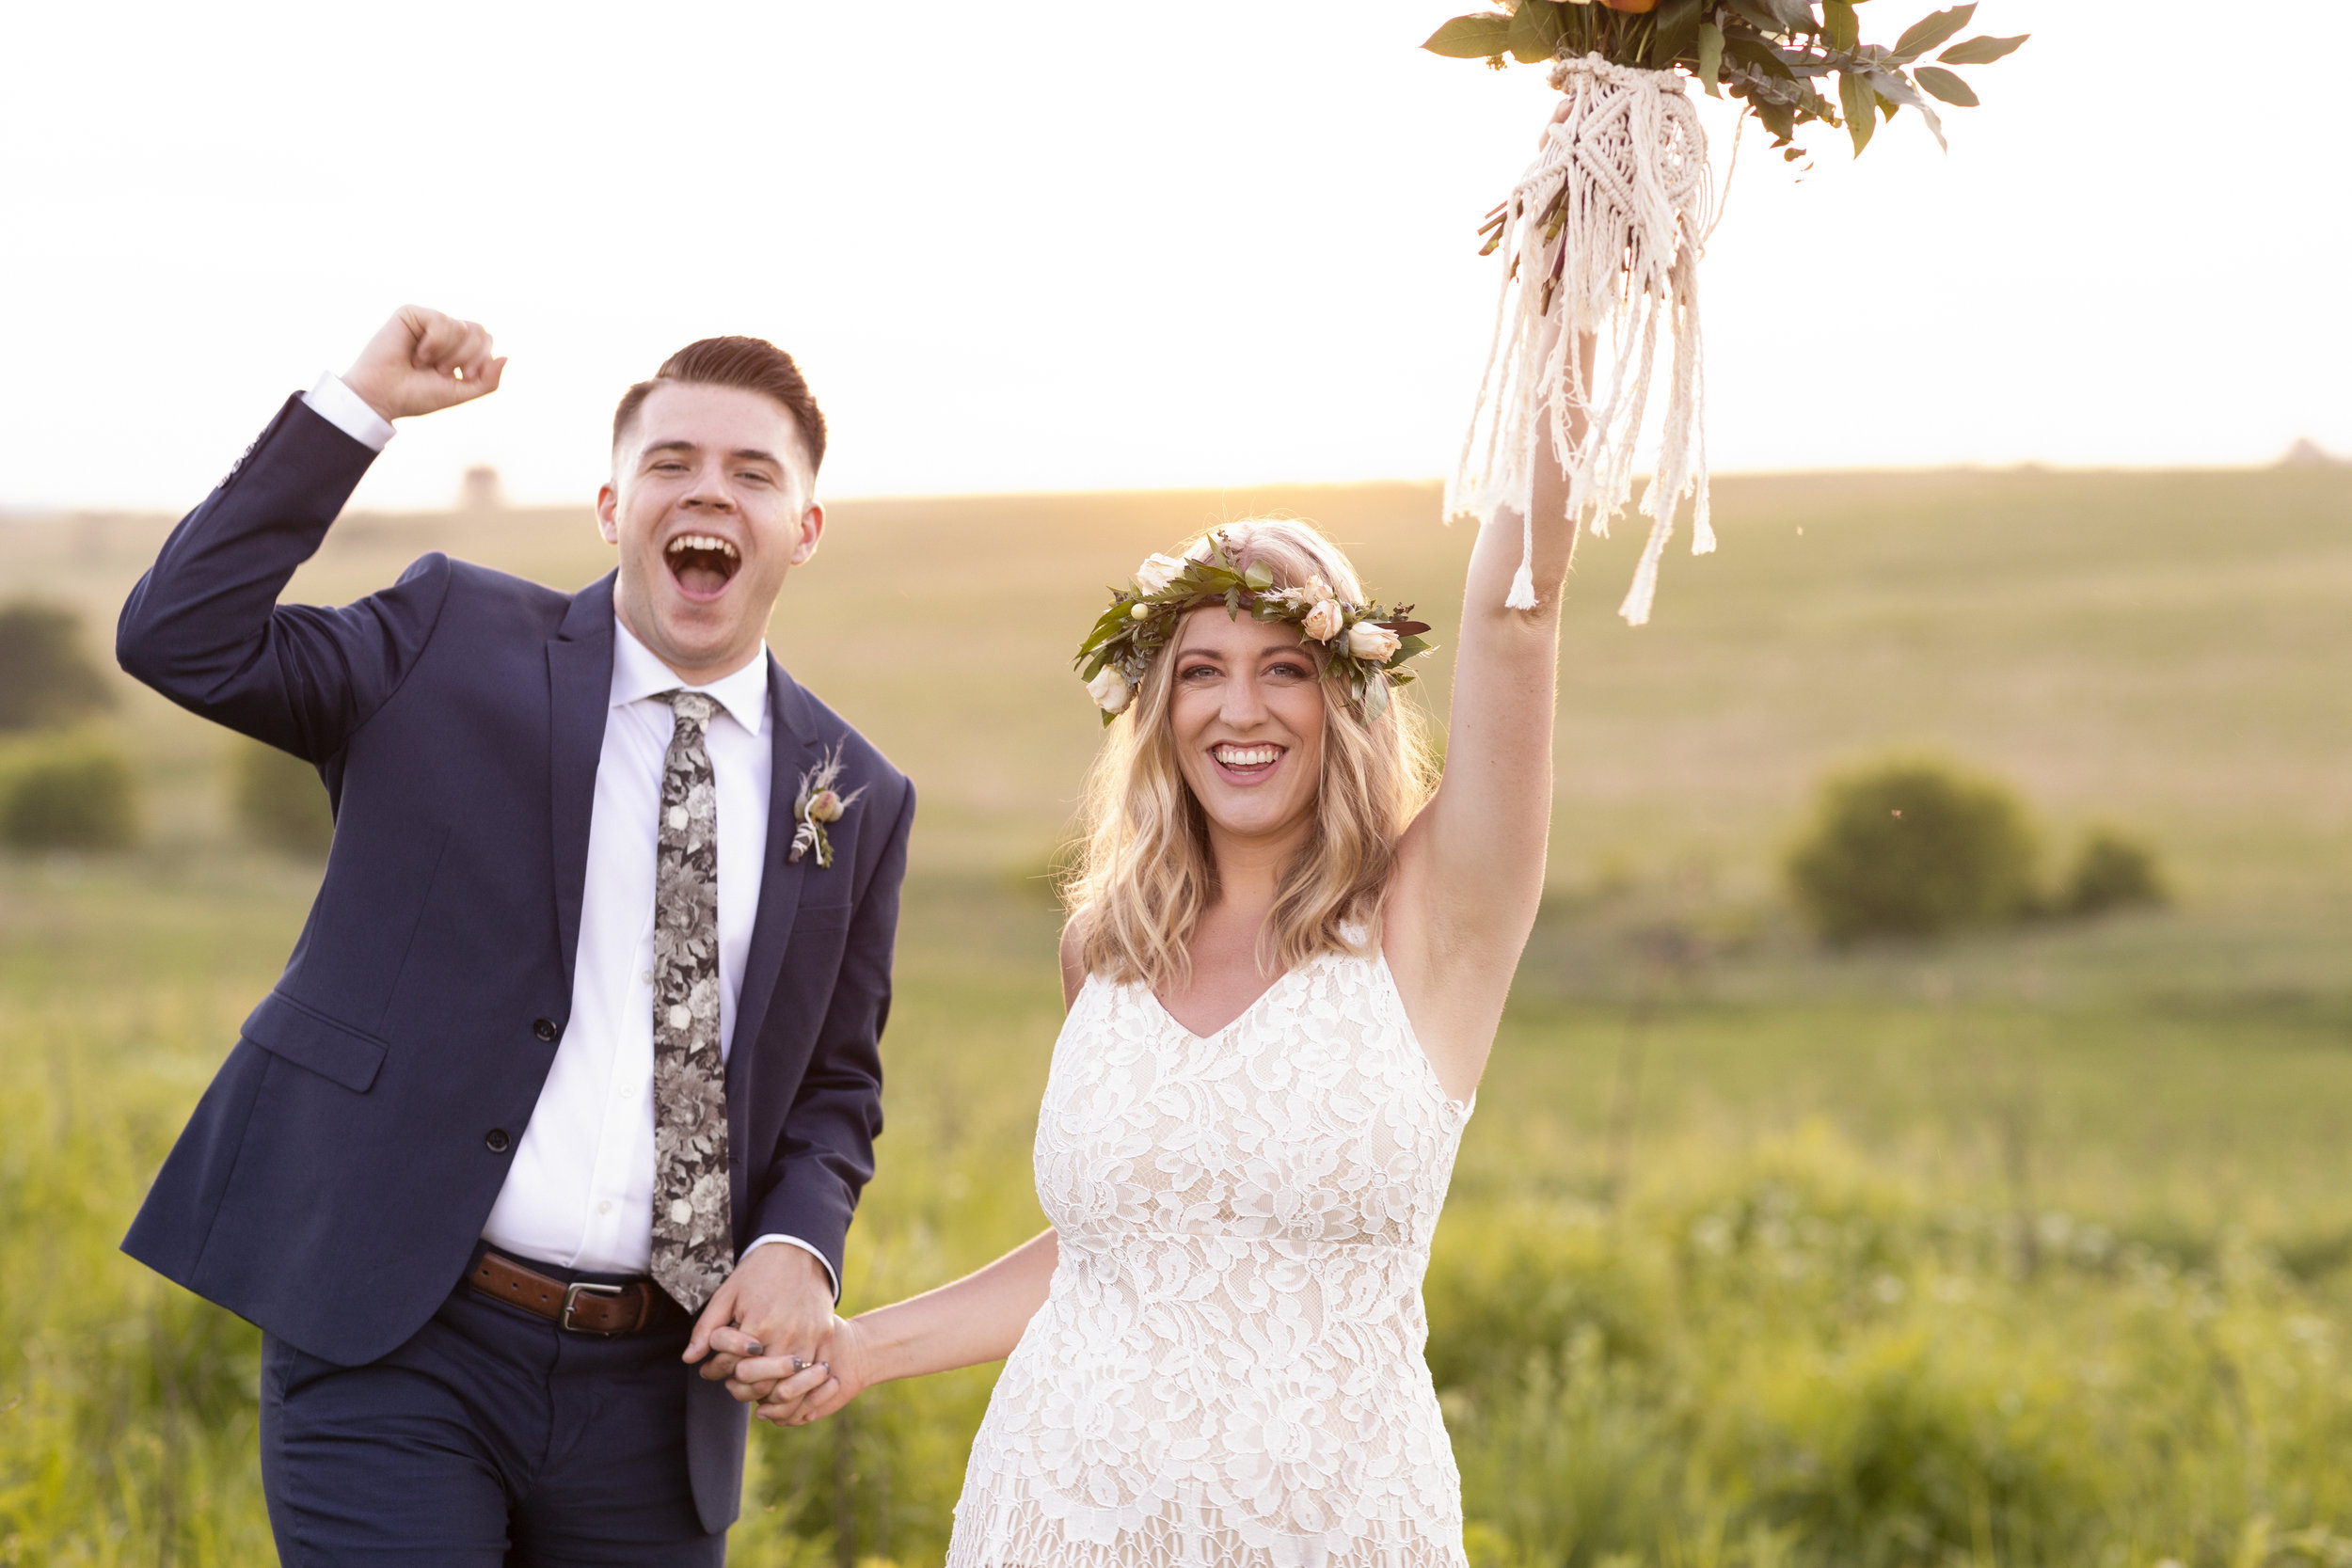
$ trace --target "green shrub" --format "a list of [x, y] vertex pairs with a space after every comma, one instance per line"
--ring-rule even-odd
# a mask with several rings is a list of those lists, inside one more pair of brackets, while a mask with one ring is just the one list
[[2058, 905], [2069, 915], [2091, 916], [2128, 907], [2160, 907], [2170, 901], [2168, 887], [2153, 848], [2144, 843], [2108, 828], [2091, 832], [2069, 874]]
[[1931, 936], [1957, 927], [2013, 922], [2036, 911], [2036, 838], [2026, 808], [2007, 787], [1931, 759], [1882, 763], [1831, 780], [1823, 786], [1814, 827], [1790, 858], [1787, 871], [1798, 904], [1823, 937], [1838, 944], [1874, 936]]
[[30, 599], [0, 607], [0, 731], [34, 729], [65, 724], [113, 704], [114, 693], [102, 672], [82, 648], [78, 615], [67, 609]]
[[137, 837], [138, 816], [135, 784], [130, 765], [119, 750], [103, 742], [78, 740], [50, 745], [19, 759], [0, 785], [0, 840], [18, 849], [112, 849], [127, 847]]
[[248, 838], [262, 846], [310, 858], [324, 858], [332, 838], [333, 825], [327, 800], [317, 772], [309, 763], [273, 747], [244, 742], [232, 759], [232, 804], [239, 826]]

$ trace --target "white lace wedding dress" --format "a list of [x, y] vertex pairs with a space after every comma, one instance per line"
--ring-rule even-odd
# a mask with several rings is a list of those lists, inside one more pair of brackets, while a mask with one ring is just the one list
[[1060, 1249], [1048, 1297], [1004, 1367], [972, 1452], [947, 1560], [950, 1568], [1118, 1568], [1171, 1563], [1228, 1568], [1457, 1568], [1464, 1562], [1459, 1481], [1426, 1362], [1422, 1281], [1469, 1106], [1448, 1099], [1411, 1029], [1384, 958], [1328, 955], [1289, 973], [1230, 1026], [1204, 1039], [1179, 1025], [1145, 987], [1087, 980], [1057, 1043], [1035, 1145], [1036, 1184]]

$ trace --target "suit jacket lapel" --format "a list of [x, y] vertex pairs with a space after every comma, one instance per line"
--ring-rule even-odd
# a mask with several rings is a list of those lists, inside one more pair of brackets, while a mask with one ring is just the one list
[[574, 973], [584, 895], [591, 822], [604, 729], [609, 716], [613, 651], [612, 574], [577, 594], [556, 637], [548, 643], [550, 693], [550, 814], [556, 905], [564, 977], [568, 988]]
[[726, 1078], [731, 1151], [745, 1148], [747, 1112], [755, 1045], [771, 1001], [804, 882], [816, 863], [813, 855], [791, 864], [786, 860], [797, 824], [792, 812], [798, 780], [816, 761], [820, 751], [799, 700], [799, 689], [771, 654], [769, 657], [769, 700], [772, 750], [770, 813], [759, 898], [736, 1008]]

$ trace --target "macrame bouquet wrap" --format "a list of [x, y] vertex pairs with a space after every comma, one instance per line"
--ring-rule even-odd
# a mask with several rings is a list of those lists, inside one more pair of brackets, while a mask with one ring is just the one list
[[[1550, 62], [1550, 82], [1567, 97], [1565, 116], [1548, 129], [1537, 158], [1481, 230], [1504, 266], [1488, 359], [1461, 453], [1447, 487], [1445, 515], [1492, 522], [1507, 511], [1521, 518], [1523, 555], [1505, 604], [1534, 609], [1533, 510], [1537, 463], [1558, 463], [1570, 517], [1603, 536], [1632, 496], [1638, 445], [1665, 364], [1659, 441], [1640, 507], [1651, 529], [1619, 614], [1635, 626], [1647, 621], [1678, 503], [1693, 496], [1692, 553], [1713, 551], [1706, 451], [1698, 264], [1714, 219], [1707, 141], [1688, 85], [1740, 99], [1790, 160], [1796, 127], [1815, 120], [1846, 129], [1859, 155], [1877, 123], [1910, 106], [1942, 143], [1941, 122], [1930, 100], [1973, 106], [1977, 96], [1947, 65], [1990, 63], [2015, 50], [2026, 39], [1979, 37], [1943, 48], [1974, 16], [1973, 3], [1923, 17], [1889, 46], [1862, 43], [1851, 0], [1503, 0], [1502, 10], [1453, 18], [1423, 47], [1454, 57]], [[1939, 47], [1938, 65], [1917, 63]]]
[[[1660, 449], [1640, 509], [1654, 522], [1620, 614], [1636, 626], [1648, 620], [1659, 566], [1681, 497], [1695, 492], [1693, 554], [1712, 551], [1703, 421], [1703, 338], [1699, 311], [1698, 265], [1711, 205], [1706, 136], [1678, 73], [1613, 65], [1597, 55], [1555, 63], [1551, 75], [1569, 105], [1502, 209], [1497, 247], [1507, 260], [1491, 346], [1470, 431], [1447, 491], [1446, 514], [1489, 521], [1505, 509], [1519, 515], [1525, 532], [1523, 557], [1505, 604], [1532, 610], [1537, 603], [1532, 572], [1534, 481], [1546, 429], [1568, 487], [1568, 514], [1604, 536], [1633, 490], [1637, 450], [1663, 339], [1672, 339]], [[1578, 347], [1589, 337], [1598, 344], [1590, 380]]]

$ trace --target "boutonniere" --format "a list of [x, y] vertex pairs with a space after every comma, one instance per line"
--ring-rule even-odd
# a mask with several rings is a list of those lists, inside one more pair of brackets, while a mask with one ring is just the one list
[[864, 785], [844, 795], [834, 788], [842, 768], [841, 747], [837, 744], [831, 752], [801, 775], [792, 812], [797, 827], [786, 857], [787, 863], [797, 863], [813, 848], [819, 868], [830, 868], [834, 861], [827, 826], [839, 820], [865, 792]]

